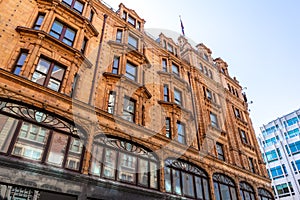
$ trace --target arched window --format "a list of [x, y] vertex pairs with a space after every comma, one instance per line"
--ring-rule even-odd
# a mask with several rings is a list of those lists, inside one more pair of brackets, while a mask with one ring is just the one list
[[255, 200], [255, 194], [254, 190], [252, 186], [245, 182], [240, 182], [240, 192], [242, 199], [243, 200]]
[[202, 170], [190, 164], [180, 161], [172, 159], [165, 160], [164, 178], [165, 176], [165, 186], [166, 192], [197, 199], [206, 200], [210, 200], [210, 193], [208, 179], [206, 173]]
[[116, 138], [109, 138], [104, 135], [101, 135], [94, 140], [92, 155], [92, 160], [90, 169], [90, 173], [103, 178], [110, 179], [126, 183], [140, 186], [154, 189], [158, 189], [158, 160], [155, 154], [143, 148], [128, 141], [123, 140]]
[[237, 196], [236, 187], [233, 180], [227, 176], [222, 174], [217, 173], [213, 175], [214, 186], [215, 196], [216, 200], [237, 200]]
[[84, 149], [83, 141], [84, 137], [80, 131], [68, 122], [42, 111], [15, 103], [8, 102], [0, 99], [0, 154], [11, 156], [37, 162], [44, 163], [60, 167], [78, 171], [81, 170], [82, 157]]
[[258, 192], [259, 200], [274, 200], [273, 195], [268, 191], [262, 188], [258, 188]]

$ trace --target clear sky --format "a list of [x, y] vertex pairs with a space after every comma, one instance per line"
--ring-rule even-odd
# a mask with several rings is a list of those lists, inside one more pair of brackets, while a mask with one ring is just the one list
[[235, 0], [229, 0], [225, 1], [221, 0], [184, 0], [126, 0], [121, 1], [113, 0], [105, 0], [109, 5], [116, 9], [121, 2], [127, 7], [135, 10], [140, 17], [146, 20], [145, 28], [167, 29], [181, 33], [179, 16], [180, 14], [185, 28], [185, 34], [187, 38], [191, 38], [196, 44], [203, 43], [213, 51], [213, 58], [221, 57], [229, 66], [229, 70], [231, 77], [236, 76], [242, 86], [247, 88], [246, 93], [249, 101], [253, 101], [253, 104], [249, 104], [251, 120], [257, 133], [260, 126], [300, 108], [300, 62], [296, 59], [300, 58], [300, 0], [290, 0], [286, 1], [280, 0], [253, 0], [249, 1]]

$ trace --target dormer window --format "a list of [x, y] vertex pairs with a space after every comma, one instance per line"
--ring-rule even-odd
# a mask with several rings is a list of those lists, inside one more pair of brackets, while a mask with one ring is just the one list
[[141, 28], [141, 22], [136, 19], [136, 18], [129, 14], [125, 11], [123, 11], [122, 18], [122, 19], [126, 21], [131, 25], [137, 29], [140, 30]]
[[169, 44], [167, 46], [167, 50], [172, 53], [175, 52], [173, 50], [173, 46]]
[[203, 58], [207, 61], [209, 61], [208, 55], [204, 53], [203, 56]]
[[135, 27], [136, 22], [134, 18], [130, 15], [128, 15], [128, 22]]
[[125, 11], [123, 11], [122, 20], [123, 18], [126, 22], [127, 18], [127, 12]]

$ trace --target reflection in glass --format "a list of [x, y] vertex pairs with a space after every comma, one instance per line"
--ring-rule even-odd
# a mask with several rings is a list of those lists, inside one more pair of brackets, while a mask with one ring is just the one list
[[55, 132], [52, 137], [51, 143], [49, 152], [50, 151], [48, 156], [47, 163], [52, 164], [59, 166], [62, 166], [63, 161], [67, 143], [68, 141], [68, 137], [65, 135], [58, 133]]

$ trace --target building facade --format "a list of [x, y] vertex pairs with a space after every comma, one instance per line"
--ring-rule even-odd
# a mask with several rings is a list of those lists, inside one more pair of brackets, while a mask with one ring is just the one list
[[261, 126], [261, 132], [258, 136], [259, 143], [261, 148], [264, 161], [265, 161], [269, 176], [272, 180], [272, 185], [274, 192], [276, 198], [281, 199], [287, 199], [285, 200], [295, 199], [295, 200], [300, 198], [300, 175], [298, 174], [300, 169], [300, 137], [299, 139], [300, 131], [300, 109], [291, 113], [272, 121], [265, 125]]
[[249, 116], [247, 100], [238, 81], [229, 75], [228, 66], [221, 58], [212, 58], [210, 49], [201, 43], [194, 48], [183, 35], [176, 41], [162, 33], [155, 39], [144, 30], [145, 20], [134, 11], [120, 4], [117, 11], [100, 0], [0, 0], [0, 137], [0, 199], [23, 199], [32, 200], [65, 199], [187, 199], [218, 200], [273, 200], [270, 183]]

